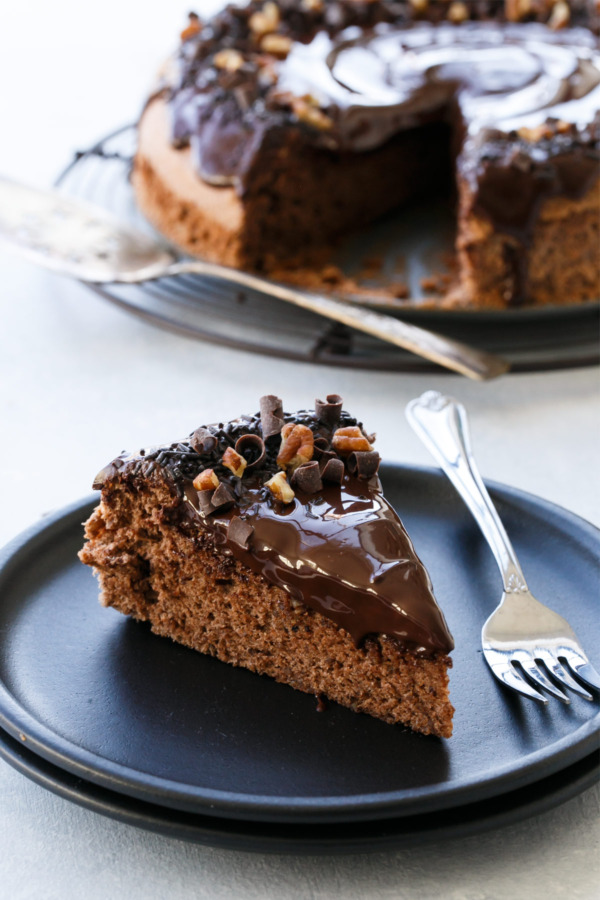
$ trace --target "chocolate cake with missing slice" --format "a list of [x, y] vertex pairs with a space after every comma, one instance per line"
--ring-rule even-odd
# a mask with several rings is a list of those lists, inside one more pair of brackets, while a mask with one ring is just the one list
[[596, 0], [265, 0], [230, 5], [206, 22], [193, 15], [162, 83], [149, 100], [140, 119], [132, 181], [139, 207], [160, 231], [191, 254], [230, 265], [297, 280], [314, 256], [322, 262], [339, 237], [411, 202], [440, 194], [457, 195], [456, 279], [441, 305], [505, 309], [527, 305], [565, 305], [600, 298], [600, 51], [597, 35], [599, 19]]
[[448, 672], [453, 640], [432, 592], [431, 581], [394, 509], [384, 497], [378, 475], [379, 457], [361, 424], [342, 409], [341, 397], [330, 395], [326, 402], [316, 401], [315, 410], [286, 414], [276, 396], [263, 397], [260, 412], [225, 424], [199, 427], [186, 440], [137, 454], [119, 456], [99, 473], [93, 486], [101, 491], [101, 502], [85, 526], [87, 541], [79, 557], [95, 569], [100, 581], [102, 603], [150, 624], [153, 631], [207, 654], [392, 723], [402, 723], [421, 733], [450, 737], [453, 711], [448, 695]]

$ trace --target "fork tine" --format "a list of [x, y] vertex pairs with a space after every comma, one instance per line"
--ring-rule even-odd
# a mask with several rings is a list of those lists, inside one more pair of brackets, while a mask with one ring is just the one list
[[583, 653], [579, 653], [569, 648], [560, 648], [557, 654], [560, 658], [564, 658], [575, 674], [593, 688], [600, 691], [600, 676]]
[[589, 701], [593, 701], [593, 696], [578, 683], [560, 663], [556, 657], [549, 650], [536, 650], [536, 657], [542, 661], [549, 671], [554, 677], [576, 693]]
[[529, 698], [537, 700], [546, 706], [548, 702], [547, 698], [534, 688], [525, 680], [514, 666], [502, 654], [488, 648], [484, 650], [484, 655], [495, 677], [506, 686], [519, 693]]
[[519, 657], [518, 661], [529, 678], [541, 687], [566, 704], [570, 704], [570, 698], [559, 688], [552, 684], [548, 678], [538, 666], [533, 658], [525, 658]]

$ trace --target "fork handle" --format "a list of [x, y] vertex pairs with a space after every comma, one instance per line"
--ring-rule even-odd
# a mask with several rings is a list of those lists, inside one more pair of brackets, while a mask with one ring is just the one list
[[459, 493], [473, 515], [493, 553], [502, 575], [505, 593], [527, 592], [527, 585], [512, 545], [479, 473], [471, 449], [466, 409], [458, 402], [435, 391], [429, 391], [407, 404], [406, 415], [411, 426], [432, 454]]

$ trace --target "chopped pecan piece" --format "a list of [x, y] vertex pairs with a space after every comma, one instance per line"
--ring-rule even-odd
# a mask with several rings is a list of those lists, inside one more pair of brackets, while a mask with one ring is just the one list
[[194, 488], [199, 491], [216, 489], [220, 483], [217, 476], [212, 468], [207, 468], [201, 472], [194, 478], [193, 483]]
[[294, 492], [288, 482], [285, 472], [280, 471], [264, 484], [266, 485], [276, 499], [284, 503], [288, 503], [292, 501], [295, 496]]
[[239, 70], [244, 63], [244, 58], [240, 52], [232, 48], [224, 48], [216, 53], [213, 58], [213, 62], [216, 68], [230, 72], [235, 72]]
[[189, 13], [189, 25], [182, 31], [180, 36], [182, 41], [185, 41], [199, 33], [202, 29], [202, 25], [198, 16], [198, 15], [192, 12], [193, 13]]
[[554, 5], [547, 25], [554, 30], [559, 30], [566, 27], [569, 23], [571, 14], [569, 4], [564, 0], [559, 0]]
[[274, 56], [279, 59], [285, 59], [290, 52], [292, 47], [292, 41], [289, 36], [270, 33], [263, 36], [260, 42], [260, 49], [266, 53]]
[[298, 424], [288, 423], [283, 428], [281, 432], [282, 442], [277, 458], [277, 464], [284, 469], [294, 469], [312, 459], [314, 448], [314, 437], [312, 431], [306, 426]]
[[256, 38], [276, 31], [280, 22], [280, 14], [279, 9], [276, 3], [271, 0], [263, 5], [262, 10], [256, 12], [251, 15], [249, 21], [249, 28]]
[[303, 123], [322, 131], [329, 131], [333, 126], [333, 120], [320, 109], [317, 101], [310, 94], [303, 97], [294, 97], [291, 102], [291, 107], [298, 120]]
[[336, 430], [333, 436], [332, 443], [333, 449], [342, 456], [346, 456], [353, 452], [371, 451], [372, 447], [366, 437], [358, 426], [347, 426]]
[[469, 18], [469, 11], [465, 2], [461, 0], [454, 0], [449, 7], [447, 16], [449, 20], [455, 24], [459, 24], [465, 21]]
[[243, 473], [247, 466], [247, 460], [237, 452], [232, 447], [228, 447], [221, 460], [222, 464], [229, 469], [237, 477], [242, 477]]

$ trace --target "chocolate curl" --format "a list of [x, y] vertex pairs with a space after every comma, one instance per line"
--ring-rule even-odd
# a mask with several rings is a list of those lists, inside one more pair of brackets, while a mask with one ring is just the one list
[[265, 440], [280, 433], [284, 425], [282, 401], [277, 397], [273, 395], [265, 395], [260, 400], [260, 406], [261, 426], [264, 440]]
[[321, 436], [317, 436], [314, 440], [313, 449], [313, 455], [314, 459], [320, 459], [324, 453], [326, 453], [329, 449], [330, 443], [325, 437]]
[[254, 531], [253, 527], [239, 517], [233, 516], [229, 524], [227, 530], [227, 537], [228, 541], [245, 550], [249, 549], [249, 543]]
[[336, 428], [339, 423], [342, 409], [343, 401], [340, 395], [335, 394], [327, 395], [326, 403], [319, 399], [315, 399], [315, 414], [318, 420], [328, 427], [332, 429]]
[[328, 460], [321, 473], [322, 480], [338, 484], [342, 483], [344, 475], [344, 463], [338, 458], [335, 457]]
[[213, 452], [217, 446], [217, 439], [206, 427], [200, 427], [193, 432], [190, 439], [190, 444], [195, 451], [201, 455]]
[[266, 454], [266, 450], [264, 441], [260, 436], [248, 433], [241, 436], [237, 441], [235, 445], [236, 452], [242, 456], [247, 462], [246, 470], [252, 469], [258, 466], [264, 461]]
[[318, 458], [319, 465], [322, 472], [326, 465], [329, 460], [334, 459], [339, 459], [336, 453], [330, 450], [322, 451]]
[[319, 464], [317, 461], [311, 461], [298, 467], [293, 474], [291, 480], [292, 487], [307, 493], [314, 493], [323, 489]]
[[355, 474], [358, 478], [368, 479], [377, 473], [381, 459], [378, 451], [355, 451], [348, 456], [347, 463], [350, 474]]

